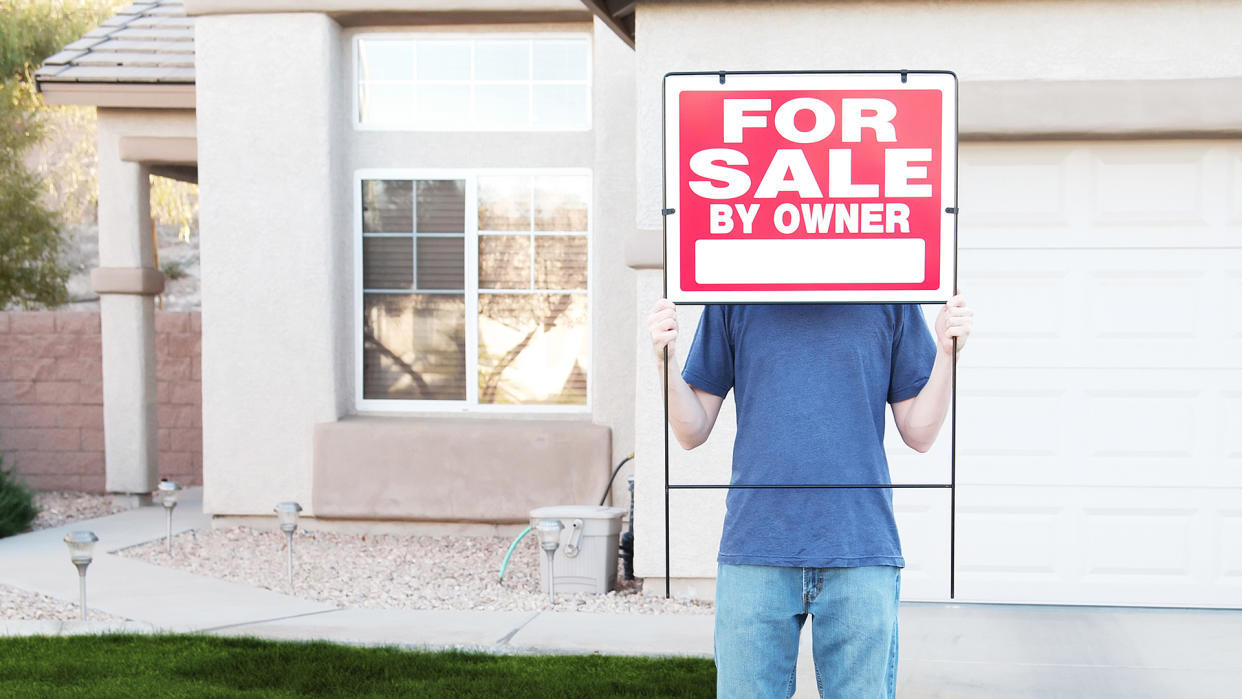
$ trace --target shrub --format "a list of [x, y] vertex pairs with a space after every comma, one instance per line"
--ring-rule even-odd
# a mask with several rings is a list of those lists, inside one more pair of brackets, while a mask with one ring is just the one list
[[15, 471], [4, 467], [2, 454], [0, 457], [0, 539], [28, 530], [38, 513], [34, 492], [20, 477]]

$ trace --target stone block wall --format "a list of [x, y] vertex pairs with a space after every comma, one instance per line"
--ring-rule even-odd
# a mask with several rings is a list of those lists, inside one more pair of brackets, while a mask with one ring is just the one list
[[[98, 312], [15, 311], [0, 313], [0, 448], [6, 468], [15, 468], [31, 486], [43, 490], [74, 490], [104, 492], [105, 476], [100, 320]], [[161, 476], [189, 485], [202, 484], [200, 351], [200, 312], [156, 311], [156, 334], [159, 462]]]

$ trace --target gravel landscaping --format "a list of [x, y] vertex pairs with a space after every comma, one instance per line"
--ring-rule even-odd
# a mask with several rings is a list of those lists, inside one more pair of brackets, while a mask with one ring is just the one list
[[36, 502], [39, 512], [31, 529], [37, 530], [61, 526], [76, 521], [101, 517], [125, 511], [130, 508], [122, 504], [114, 503], [111, 496], [68, 491], [38, 491], [36, 495]]
[[[77, 602], [68, 602], [41, 594], [29, 592], [5, 585], [0, 585], [0, 620], [15, 621], [73, 621], [80, 620], [80, 610]], [[88, 621], [124, 621], [119, 617], [107, 614], [89, 608], [90, 602], [88, 589]], [[71, 576], [76, 574], [71, 565], [66, 560], [67, 574]]]
[[289, 588], [284, 534], [278, 532], [239, 527], [186, 533], [173, 538], [173, 556], [167, 555], [163, 539], [117, 552], [151, 563], [348, 607], [504, 611], [543, 610], [636, 613], [712, 614], [711, 603], [642, 594], [639, 581], [625, 581], [618, 563], [618, 590], [605, 594], [558, 594], [556, 607], [550, 605], [546, 593], [539, 592], [539, 558], [542, 554], [533, 533], [521, 541], [511, 558], [503, 583], [498, 581], [498, 571], [511, 540], [499, 537], [348, 535], [298, 531], [294, 539], [294, 589]]
[[[163, 538], [114, 553], [202, 575], [349, 607], [501, 611], [547, 610], [650, 614], [654, 613], [713, 614], [712, 603], [642, 594], [641, 581], [626, 581], [618, 561], [618, 589], [607, 594], [559, 593], [554, 608], [539, 587], [540, 549], [533, 532], [521, 541], [512, 555], [503, 583], [498, 580], [499, 569], [512, 539], [500, 537], [357, 535], [297, 531], [294, 540], [294, 589], [288, 587], [285, 536], [278, 531], [236, 527], [188, 532], [173, 537], [173, 556], [167, 555]], [[66, 492], [41, 492], [37, 494], [40, 511], [34, 529], [42, 529], [125, 511], [108, 496]], [[77, 620], [78, 604], [0, 585], [0, 620]], [[92, 611], [92, 620], [115, 619]]]

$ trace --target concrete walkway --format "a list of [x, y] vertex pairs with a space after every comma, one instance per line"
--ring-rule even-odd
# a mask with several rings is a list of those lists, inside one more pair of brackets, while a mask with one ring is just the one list
[[[712, 656], [712, 618], [708, 616], [607, 614], [564, 612], [495, 612], [384, 610], [345, 608], [156, 566], [106, 553], [162, 537], [165, 514], [159, 506], [0, 540], [0, 583], [76, 603], [78, 582], [62, 539], [69, 530], [90, 529], [101, 539], [88, 574], [88, 605], [91, 610], [123, 618], [126, 622], [0, 621], [0, 635], [173, 631], [281, 639], [322, 639], [346, 643], [427, 648], [458, 647], [508, 653], [584, 653]], [[1235, 697], [1242, 686], [1242, 611], [1229, 611], [905, 603], [901, 609], [900, 697]], [[192, 490], [175, 512], [175, 532], [209, 527]], [[805, 652], [799, 662], [797, 697], [817, 697], [811, 660]], [[803, 637], [803, 649], [810, 648], [809, 623]]]

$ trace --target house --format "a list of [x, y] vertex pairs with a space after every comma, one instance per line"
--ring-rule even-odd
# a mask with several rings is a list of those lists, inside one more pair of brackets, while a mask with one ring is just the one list
[[[960, 282], [979, 314], [976, 335], [959, 365], [955, 473], [946, 434], [927, 456], [890, 449], [895, 479], [920, 482], [956, 478], [954, 538], [946, 490], [895, 494], [908, 562], [902, 588], [907, 599], [946, 599], [953, 550], [957, 598], [965, 601], [1242, 607], [1242, 520], [1238, 430], [1242, 419], [1242, 56], [1233, 48], [1242, 10], [1236, 3], [1108, 2], [617, 2], [608, 0], [303, 2], [185, 0], [195, 36], [193, 101], [159, 113], [191, 109], [201, 195], [205, 507], [222, 518], [268, 514], [276, 500], [298, 499], [323, 523], [372, 519], [507, 524], [536, 504], [596, 501], [615, 462], [636, 451], [636, 573], [654, 584], [669, 574], [676, 594], [710, 595], [724, 491], [670, 492], [672, 571], [664, 570], [664, 463], [658, 379], [642, 327], [647, 310], [661, 292], [661, 77], [668, 71], [909, 68], [952, 69], [960, 79]], [[115, 158], [114, 206], [141, 211], [140, 169], [187, 157], [108, 152], [105, 141], [187, 138], [151, 124], [101, 129], [101, 157]], [[727, 404], [711, 441], [695, 452], [670, 454], [674, 482], [725, 481], [733, 417]], [[132, 293], [105, 313], [105, 371], [123, 355], [138, 387], [144, 346], [136, 336], [109, 353], [108, 329], [141, 327], [149, 309]], [[141, 291], [154, 283], [118, 209], [114, 220], [117, 285]], [[145, 92], [173, 89], [156, 76]], [[683, 327], [693, 327], [695, 308], [684, 308]], [[161, 12], [175, 3], [134, 6]]]

